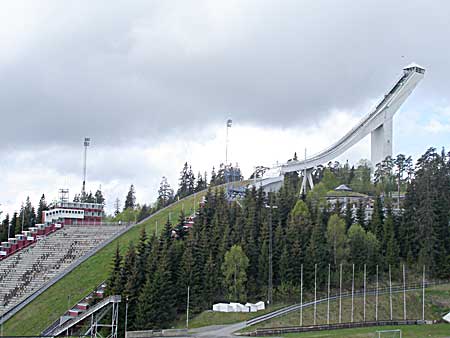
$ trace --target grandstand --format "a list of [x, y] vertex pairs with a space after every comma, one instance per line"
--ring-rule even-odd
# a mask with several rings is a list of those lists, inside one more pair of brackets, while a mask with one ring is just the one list
[[68, 269], [71, 264], [88, 253], [113, 237], [126, 227], [123, 225], [115, 225], [67, 225], [61, 229], [37, 241], [32, 245], [27, 247], [13, 255], [10, 256], [0, 262], [0, 301], [3, 306], [0, 309], [0, 315], [3, 316], [44, 286], [58, 275]]

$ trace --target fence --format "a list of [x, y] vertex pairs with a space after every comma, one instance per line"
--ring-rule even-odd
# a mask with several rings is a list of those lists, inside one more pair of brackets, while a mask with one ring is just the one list
[[395, 326], [400, 325], [416, 325], [427, 324], [427, 321], [417, 320], [399, 320], [395, 321], [369, 321], [361, 322], [345, 323], [337, 324], [321, 325], [317, 325], [297, 327], [282, 327], [278, 328], [258, 329], [252, 332], [247, 333], [243, 333], [242, 335], [253, 336], [270, 336], [282, 334], [293, 333], [309, 332], [314, 331], [320, 331], [340, 329], [357, 328], [371, 327], [393, 325]]

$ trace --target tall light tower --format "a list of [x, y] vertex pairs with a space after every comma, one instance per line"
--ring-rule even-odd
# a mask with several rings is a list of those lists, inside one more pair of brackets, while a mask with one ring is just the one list
[[84, 143], [84, 153], [83, 172], [83, 177], [82, 192], [82, 196], [85, 195], [85, 185], [86, 181], [87, 163], [87, 149], [90, 145], [90, 138], [86, 137], [85, 136]]
[[227, 120], [226, 138], [226, 151], [225, 166], [229, 165], [228, 164], [228, 142], [229, 142], [228, 138], [229, 132], [229, 128], [231, 128], [232, 124], [232, 120], [230, 119]]

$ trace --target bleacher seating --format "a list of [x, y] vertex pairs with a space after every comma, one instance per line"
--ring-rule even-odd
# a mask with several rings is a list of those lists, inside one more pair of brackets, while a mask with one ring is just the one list
[[103, 225], [87, 226], [68, 225], [63, 228], [50, 235], [39, 240], [34, 244], [5, 259], [0, 262], [0, 306], [0, 314], [3, 314], [36, 291], [47, 282], [66, 269], [70, 264], [113, 236], [125, 227], [125, 225]]

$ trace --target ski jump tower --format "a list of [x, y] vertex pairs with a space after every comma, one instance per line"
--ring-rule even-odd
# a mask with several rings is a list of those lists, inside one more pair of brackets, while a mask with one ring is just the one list
[[426, 69], [416, 64], [412, 63], [403, 69], [403, 73], [401, 77], [377, 105], [374, 110], [370, 112], [352, 129], [334, 144], [322, 151], [310, 157], [300, 161], [291, 161], [280, 166], [280, 175], [276, 177], [262, 178], [256, 185], [263, 187], [265, 191], [274, 191], [279, 189], [283, 182], [284, 173], [296, 171], [302, 173], [303, 177], [301, 192], [305, 193], [308, 181], [311, 188], [313, 187], [312, 170], [319, 165], [327, 163], [339, 156], [370, 133], [371, 135], [371, 161], [373, 166], [384, 160], [388, 156], [392, 156], [393, 120], [394, 115], [407, 98], [412, 92], [424, 75]]

